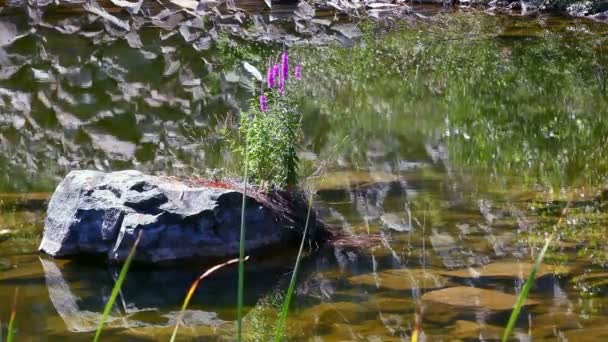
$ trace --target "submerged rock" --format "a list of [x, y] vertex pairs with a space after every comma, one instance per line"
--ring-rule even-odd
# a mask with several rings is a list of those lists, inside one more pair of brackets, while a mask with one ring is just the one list
[[[518, 297], [516, 296], [497, 291], [466, 286], [457, 286], [425, 293], [422, 297], [423, 300], [438, 303], [461, 307], [466, 307], [499, 311], [512, 309]], [[535, 305], [539, 303], [533, 300], [527, 299], [523, 305]]]
[[[437, 273], [447, 276], [459, 278], [515, 278], [524, 279], [528, 277], [534, 267], [534, 263], [524, 262], [496, 262], [477, 268], [472, 268], [453, 270], [440, 270]], [[569, 267], [565, 266], [557, 266], [542, 264], [535, 275], [535, 280], [550, 275], [561, 275], [568, 274], [570, 271]]]
[[[184, 260], [199, 261], [203, 262], [238, 255], [241, 216], [242, 192], [225, 185], [196, 186], [177, 179], [145, 175], [137, 171], [125, 171], [106, 173], [91, 171], [72, 171], [58, 186], [49, 203], [42, 241], [39, 250], [55, 257], [75, 257], [83, 255], [101, 255], [109, 261], [121, 261], [125, 259], [138, 234], [143, 231], [135, 259], [147, 263], [161, 263]], [[246, 219], [246, 253], [272, 248], [285, 248], [296, 243], [301, 239], [307, 212], [306, 202], [298, 197], [279, 192], [265, 193], [253, 191], [248, 195], [245, 215]], [[322, 240], [325, 234], [321, 224], [312, 216], [309, 239], [316, 241]]]
[[444, 277], [434, 274], [428, 270], [420, 269], [394, 269], [381, 272], [359, 275], [348, 278], [351, 284], [371, 286], [384, 289], [391, 290], [401, 291], [405, 290], [439, 288], [445, 286], [447, 281]]

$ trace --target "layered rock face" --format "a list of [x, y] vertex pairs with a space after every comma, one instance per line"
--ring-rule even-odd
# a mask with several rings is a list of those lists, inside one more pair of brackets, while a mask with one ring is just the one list
[[[142, 262], [155, 264], [185, 260], [202, 261], [238, 255], [240, 232], [242, 193], [238, 190], [221, 187], [195, 186], [176, 179], [145, 175], [137, 171], [124, 171], [108, 173], [93, 171], [72, 171], [58, 186], [49, 203], [42, 241], [38, 250], [56, 257], [77, 257], [83, 255], [101, 255], [109, 261], [121, 261], [125, 259], [140, 230], [142, 235], [135, 259]], [[286, 248], [297, 243], [302, 236], [307, 209], [300, 204], [287, 203], [278, 209], [279, 204], [270, 200], [265, 202], [255, 195], [247, 197], [245, 217], [246, 227], [246, 251], [250, 253], [269, 248]], [[321, 224], [312, 216], [309, 239], [317, 241], [323, 237]]]

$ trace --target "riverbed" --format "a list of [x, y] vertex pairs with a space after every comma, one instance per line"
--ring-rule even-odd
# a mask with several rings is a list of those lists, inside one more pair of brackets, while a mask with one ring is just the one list
[[[408, 341], [417, 323], [428, 341], [489, 340], [499, 339], [514, 301], [547, 235], [555, 236], [515, 330], [516, 340], [546, 340], [597, 341], [608, 338], [608, 246], [605, 239], [608, 220], [608, 24], [547, 13], [522, 16], [489, 15], [479, 10], [421, 6], [390, 20], [354, 19], [322, 11], [299, 21], [291, 21], [293, 8], [283, 7], [273, 19], [269, 11], [260, 11], [260, 30], [251, 22], [245, 31], [218, 24], [217, 31], [203, 31], [196, 21], [174, 30], [147, 24], [120, 35], [88, 13], [46, 13], [42, 24], [32, 29], [25, 15], [1, 16], [0, 85], [0, 318], [4, 334], [14, 291], [18, 287], [16, 340], [90, 340], [120, 269], [94, 263], [54, 260], [37, 253], [48, 201], [59, 180], [72, 169], [120, 170], [133, 168], [148, 173], [181, 177], [239, 177], [239, 164], [225, 138], [259, 92], [259, 84], [242, 62], [262, 69], [288, 43], [292, 58], [302, 64], [303, 74], [295, 97], [303, 114], [304, 144], [299, 154], [306, 186], [316, 191], [315, 204], [321, 218], [342, 232], [332, 243], [311, 250], [303, 262], [287, 326], [287, 341]], [[203, 270], [194, 266], [168, 269], [136, 268], [130, 271], [103, 335], [104, 340], [168, 340], [187, 287]], [[249, 341], [266, 341], [273, 337], [276, 314], [291, 274], [293, 255], [288, 252], [247, 263], [245, 334]], [[193, 299], [179, 335], [186, 340], [232, 340], [235, 333], [236, 305], [236, 269], [226, 268], [204, 282]]]

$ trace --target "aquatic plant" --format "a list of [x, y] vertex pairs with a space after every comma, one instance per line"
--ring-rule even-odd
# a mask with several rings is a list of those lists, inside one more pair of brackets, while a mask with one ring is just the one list
[[526, 300], [530, 290], [534, 283], [536, 275], [541, 263], [553, 237], [549, 237], [546, 241], [545, 244], [536, 259], [534, 266], [523, 287], [518, 297], [512, 312], [509, 318], [508, 323], [504, 331], [501, 341], [506, 342], [511, 334], [523, 306]]
[[244, 277], [245, 247], [246, 229], [245, 218], [246, 200], [248, 173], [248, 153], [246, 150], [245, 155], [244, 186], [242, 198], [241, 219], [240, 233], [239, 250], [238, 281], [237, 279], [237, 341], [242, 341], [242, 318], [243, 308], [244, 286]]
[[[244, 165], [249, 171], [249, 175], [247, 180], [267, 188], [281, 189], [293, 187], [298, 181], [299, 160], [297, 154], [297, 149], [301, 139], [301, 114], [297, 111], [297, 107], [292, 94], [296, 88], [287, 82], [289, 71], [289, 57], [288, 52], [284, 51], [281, 56], [281, 64], [271, 64], [266, 73], [266, 84], [269, 88], [259, 96], [257, 103], [252, 102], [247, 113], [243, 113], [240, 118], [239, 137], [234, 141], [235, 151], [238, 155], [248, 155]], [[298, 66], [298, 79], [301, 79], [302, 67]]]
[[110, 297], [107, 302], [103, 312], [94, 337], [94, 342], [98, 342], [105, 323], [121, 289], [123, 283], [126, 278], [129, 268], [135, 254], [136, 249], [140, 241], [143, 230], [140, 230], [134, 243], [130, 250], [128, 255], [122, 267], [117, 280], [111, 292]]
[[[6, 337], [7, 342], [12, 342], [14, 338], [15, 332], [16, 313], [17, 303], [19, 288], [15, 288], [15, 289], [13, 302], [11, 308], [10, 314], [9, 323], [7, 330], [7, 339]], [[1, 338], [1, 333], [0, 336]]]
[[[175, 326], [171, 337], [169, 342], [174, 342], [177, 335], [178, 329], [181, 322], [183, 318], [185, 312], [194, 293], [198, 287], [201, 281], [216, 271], [224, 267], [237, 262], [240, 262], [241, 258], [235, 258], [221, 264], [216, 265], [210, 268], [206, 271], [193, 282], [190, 287], [187, 293], [182, 306], [180, 312], [177, 317]], [[243, 261], [249, 260], [249, 256], [246, 256]]]
[[[246, 332], [244, 340], [249, 341], [272, 341], [275, 335], [281, 309], [286, 293], [279, 288], [275, 288], [259, 300], [253, 308], [249, 311], [244, 319], [244, 324]], [[292, 331], [289, 329], [284, 329], [284, 336], [290, 335]]]
[[289, 309], [294, 290], [300, 263], [307, 234], [309, 223], [312, 206], [312, 191], [309, 196], [308, 204], [308, 208], [305, 226], [295, 263], [290, 281], [287, 292], [285, 296], [276, 330], [275, 338], [275, 342], [280, 342], [283, 335], [283, 327], [288, 314]]

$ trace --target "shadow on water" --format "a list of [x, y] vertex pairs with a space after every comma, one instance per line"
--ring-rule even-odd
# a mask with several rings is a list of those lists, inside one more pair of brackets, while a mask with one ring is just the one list
[[[189, 285], [203, 272], [195, 268], [174, 268], [156, 269], [136, 267], [131, 269], [121, 290], [109, 322], [110, 329], [121, 328], [173, 328], [178, 313]], [[50, 301], [70, 332], [79, 333], [95, 331], [102, 312], [119, 272], [119, 268], [110, 268], [74, 262], [58, 262], [41, 256], [40, 261]], [[231, 330], [230, 322], [235, 320], [236, 269], [226, 269], [217, 272], [211, 277], [202, 282], [191, 302], [185, 320], [188, 326], [221, 327]], [[273, 263], [263, 263], [249, 262], [246, 270], [247, 284], [245, 295], [245, 308], [251, 308], [265, 295], [274, 288], [285, 272], [284, 266]], [[24, 281], [19, 281], [19, 285], [25, 285]]]

